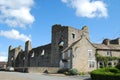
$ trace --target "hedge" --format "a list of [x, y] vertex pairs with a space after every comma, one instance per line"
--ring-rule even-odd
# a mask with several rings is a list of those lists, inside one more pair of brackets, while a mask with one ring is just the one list
[[116, 68], [100, 68], [102, 69], [98, 69], [91, 72], [91, 76], [92, 80], [120, 80], [120, 70]]

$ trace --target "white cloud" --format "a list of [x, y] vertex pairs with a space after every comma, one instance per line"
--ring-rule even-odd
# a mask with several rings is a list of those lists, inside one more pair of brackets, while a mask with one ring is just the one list
[[30, 37], [32, 36], [28, 35], [30, 36], [23, 35], [25, 34], [20, 34], [19, 31], [18, 31], [14, 29], [13, 29], [9, 31], [2, 31], [1, 29], [0, 34], [0, 36], [3, 36], [8, 38], [11, 39], [19, 40], [24, 41], [31, 40]]
[[108, 15], [106, 5], [102, 0], [60, 0], [64, 3], [65, 3], [76, 10], [76, 15], [80, 17], [86, 17], [90, 18], [99, 17], [107, 17]]
[[8, 57], [7, 59], [7, 53], [5, 52], [0, 52], [0, 61], [7, 61]]
[[34, 17], [30, 12], [32, 5], [33, 7], [34, 1], [35, 0], [13, 0], [15, 1], [11, 0], [0, 0], [0, 23], [4, 23], [12, 27], [22, 27], [22, 28], [32, 24], [34, 21], [35, 20]]
[[8, 58], [4, 56], [0, 56], [0, 62], [3, 61], [7, 62]]

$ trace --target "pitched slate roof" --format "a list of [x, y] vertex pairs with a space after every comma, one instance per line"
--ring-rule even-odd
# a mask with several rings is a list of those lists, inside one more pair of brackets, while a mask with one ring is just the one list
[[81, 40], [81, 37], [80, 39], [74, 42], [69, 46], [65, 48], [62, 52], [62, 53], [66, 51], [71, 48], [73, 47], [71, 46], [73, 46]]
[[97, 44], [93, 43], [94, 47], [97, 49], [107, 49], [116, 50], [120, 50], [120, 45], [112, 44], [107, 45], [103, 44]]

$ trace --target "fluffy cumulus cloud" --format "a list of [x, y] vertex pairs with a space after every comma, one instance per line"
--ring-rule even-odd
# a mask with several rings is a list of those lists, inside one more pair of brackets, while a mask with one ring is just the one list
[[30, 34], [29, 36], [22, 34], [20, 34], [20, 32], [14, 29], [13, 29], [9, 31], [5, 31], [1, 30], [0, 32], [0, 36], [3, 36], [7, 38], [12, 39], [24, 41], [31, 40], [30, 38], [31, 38]]
[[108, 16], [107, 12], [107, 8], [105, 2], [104, 4], [103, 0], [61, 0], [62, 2], [67, 4], [69, 6], [75, 9], [76, 11], [76, 15], [80, 17], [86, 17], [90, 18], [99, 17], [107, 17]]
[[30, 13], [31, 9], [32, 5], [33, 7], [34, 1], [35, 0], [0, 0], [0, 23], [4, 23], [12, 27], [22, 27], [22, 28], [32, 24], [34, 21], [35, 20], [33, 15]]

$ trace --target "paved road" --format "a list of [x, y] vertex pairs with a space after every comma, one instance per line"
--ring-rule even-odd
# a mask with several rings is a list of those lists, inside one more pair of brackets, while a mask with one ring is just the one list
[[12, 72], [1, 72], [0, 70], [0, 80], [90, 80], [90, 79], [89, 75], [79, 76], [67, 76], [61, 75], [47, 74], [33, 73], [26, 73]]

